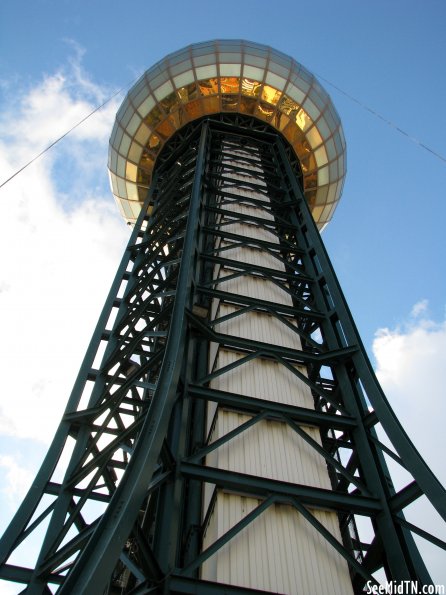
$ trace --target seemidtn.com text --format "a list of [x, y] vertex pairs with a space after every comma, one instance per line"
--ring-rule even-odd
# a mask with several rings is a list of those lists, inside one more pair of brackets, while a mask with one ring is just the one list
[[367, 594], [374, 595], [445, 595], [445, 585], [419, 585], [417, 581], [404, 580], [406, 581], [393, 581], [384, 583], [380, 585], [374, 584], [370, 581], [367, 582]]

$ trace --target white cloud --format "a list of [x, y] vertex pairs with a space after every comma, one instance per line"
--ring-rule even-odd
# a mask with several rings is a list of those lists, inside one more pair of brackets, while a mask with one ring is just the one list
[[[0, 191], [0, 250], [3, 258], [0, 267], [0, 325], [2, 336], [0, 366], [0, 433], [23, 438], [30, 438], [48, 443], [59, 420], [128, 236], [128, 230], [120, 220], [108, 187], [106, 168], [107, 141], [117, 107], [116, 101], [97, 113], [67, 138], [7, 184]], [[84, 73], [78, 61], [72, 66], [44, 79], [26, 92], [15, 89], [16, 103], [3, 109], [1, 121], [0, 170], [5, 177], [94, 109], [106, 91], [92, 83]]]
[[17, 506], [26, 494], [26, 492], [32, 480], [32, 473], [26, 468], [17, 463], [16, 459], [8, 455], [0, 455], [0, 469], [3, 468], [5, 476], [6, 482], [4, 482], [1, 491], [6, 497], [12, 506]]
[[[404, 428], [420, 453], [442, 484], [446, 486], [443, 439], [446, 414], [446, 401], [444, 397], [444, 387], [443, 372], [445, 366], [446, 340], [446, 321], [437, 322], [428, 317], [428, 300], [422, 300], [413, 307], [409, 321], [394, 329], [384, 328], [377, 331], [373, 345], [373, 350], [377, 364], [377, 376], [393, 408]], [[439, 528], [444, 526], [443, 521], [427, 501], [422, 500], [412, 505], [408, 513], [408, 520], [441, 537]], [[446, 580], [444, 564], [444, 553], [421, 539], [417, 542], [434, 580], [438, 583]], [[391, 466], [396, 474], [397, 483], [406, 478], [397, 465]]]
[[428, 301], [427, 299], [423, 299], [415, 304], [412, 309], [411, 314], [412, 318], [416, 318], [423, 314], [427, 313], [428, 305]]
[[443, 475], [443, 482], [446, 478], [442, 458], [442, 427], [446, 414], [446, 402], [444, 396], [443, 370], [445, 365], [446, 341], [446, 321], [436, 322], [422, 315], [427, 309], [427, 300], [415, 305], [412, 311], [412, 320], [404, 325], [393, 329], [383, 328], [376, 333], [373, 349], [377, 364], [377, 375], [394, 409], [417, 447], [439, 474]]

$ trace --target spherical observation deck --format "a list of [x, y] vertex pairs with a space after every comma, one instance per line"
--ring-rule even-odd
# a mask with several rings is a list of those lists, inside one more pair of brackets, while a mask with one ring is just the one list
[[157, 156], [168, 139], [184, 125], [203, 116], [224, 112], [247, 114], [266, 122], [283, 135], [293, 148], [300, 162], [303, 174], [304, 192], [318, 226], [321, 230], [330, 220], [340, 198], [346, 169], [345, 141], [340, 120], [329, 96], [311, 73], [293, 59], [267, 46], [240, 40], [218, 40], [192, 45], [169, 55], [144, 73], [128, 93], [118, 112], [110, 140], [109, 167], [112, 190], [124, 218], [131, 223], [136, 220], [150, 185]]

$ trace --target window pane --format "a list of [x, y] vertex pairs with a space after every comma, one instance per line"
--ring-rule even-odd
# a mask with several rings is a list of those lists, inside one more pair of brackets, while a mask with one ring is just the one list
[[220, 75], [223, 77], [240, 77], [241, 65], [239, 64], [232, 64], [222, 63], [224, 64], [220, 64]]
[[214, 65], [197, 67], [196, 70], [196, 75], [198, 80], [205, 79], [214, 78], [212, 77], [217, 77], [217, 69], [215, 63]]

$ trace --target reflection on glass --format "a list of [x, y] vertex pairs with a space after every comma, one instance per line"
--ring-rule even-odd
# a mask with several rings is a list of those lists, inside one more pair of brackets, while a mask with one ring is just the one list
[[196, 99], [198, 95], [197, 89], [195, 83], [191, 83], [191, 84], [184, 86], [186, 87], [179, 88], [177, 92], [180, 98], [180, 99], [183, 103], [187, 103], [189, 101]]
[[273, 105], [276, 105], [279, 100], [281, 96], [281, 92], [276, 89], [275, 88], [268, 85], [264, 85], [262, 89], [261, 97], [264, 101]]
[[199, 100], [194, 100], [185, 105], [185, 111], [189, 120], [193, 120], [199, 118], [203, 113], [201, 105], [202, 105], [201, 101]]
[[240, 79], [237, 77], [220, 77], [221, 93], [238, 93], [240, 85]]
[[263, 119], [267, 121], [271, 120], [274, 113], [274, 108], [270, 105], [267, 103], [261, 101], [258, 106], [257, 109], [258, 114]]
[[297, 112], [294, 117], [296, 123], [302, 131], [304, 131], [310, 126], [312, 121], [311, 120], [306, 112], [301, 108], [297, 111]]
[[159, 107], [155, 106], [147, 115], [144, 120], [145, 123], [151, 128], [155, 128], [157, 124], [161, 121], [162, 117], [162, 113]]
[[212, 78], [210, 79], [198, 81], [198, 87], [201, 95], [204, 96], [218, 94], [218, 78]]
[[151, 171], [154, 165], [154, 161], [152, 157], [147, 150], [148, 149], [144, 149], [139, 163], [139, 172], [137, 173], [140, 173], [141, 169], [146, 170], [149, 172]]
[[212, 97], [208, 97], [204, 98], [202, 103], [203, 107], [203, 114], [214, 114], [219, 112], [220, 110], [220, 100], [219, 96], [210, 96]]
[[161, 99], [160, 104], [165, 113], [169, 113], [178, 102], [178, 100], [177, 96], [175, 92], [173, 92], [170, 94], [162, 100]]
[[288, 96], [284, 95], [279, 103], [279, 110], [290, 116], [295, 118], [300, 109], [300, 105], [297, 103], [291, 100]]
[[159, 148], [161, 143], [160, 139], [156, 134], [152, 134], [149, 139], [148, 146], [150, 149], [155, 150]]
[[163, 138], [163, 140], [167, 140], [175, 131], [174, 127], [171, 123], [169, 119], [165, 119], [163, 122], [156, 127], [156, 132], [157, 132], [159, 136]]
[[242, 94], [253, 97], [257, 97], [260, 92], [261, 84], [254, 80], [243, 78], [241, 84]]
[[238, 96], [230, 95], [222, 95], [222, 109], [228, 111], [236, 111], [238, 103]]
[[240, 102], [240, 111], [244, 113], [252, 115], [253, 114], [256, 107], [257, 102], [255, 98], [242, 96]]

